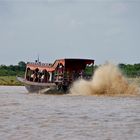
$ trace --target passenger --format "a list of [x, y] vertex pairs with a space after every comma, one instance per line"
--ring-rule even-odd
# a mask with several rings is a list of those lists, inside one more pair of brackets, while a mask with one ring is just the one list
[[60, 64], [58, 70], [58, 71], [61, 75], [63, 72], [63, 66], [64, 65]]
[[49, 82], [53, 81], [52, 80], [52, 72], [49, 72]]
[[41, 81], [43, 84], [45, 77], [44, 73], [41, 77]]
[[40, 71], [37, 76], [38, 82], [41, 82], [42, 73]]
[[30, 81], [34, 81], [35, 77], [35, 72], [33, 71], [32, 75], [31, 73]]
[[38, 80], [38, 76], [37, 78], [38, 74], [35, 72], [34, 71], [32, 75], [31, 73], [31, 79], [30, 77], [31, 80], [29, 81], [37, 82]]

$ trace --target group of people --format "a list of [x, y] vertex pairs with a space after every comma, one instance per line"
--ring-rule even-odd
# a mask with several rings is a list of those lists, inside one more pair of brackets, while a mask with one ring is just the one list
[[48, 72], [45, 70], [41, 71], [37, 69], [31, 72], [31, 74], [29, 74], [29, 80], [35, 82], [45, 83], [54, 81], [58, 81], [59, 82], [65, 80], [71, 81], [75, 80], [79, 78], [85, 78], [85, 75], [84, 70], [78, 71], [71, 71], [73, 72], [67, 71], [63, 73], [63, 68], [62, 70], [60, 66], [59, 69], [55, 72], [57, 73], [52, 73]]
[[42, 82], [40, 83], [46, 82], [47, 82], [47, 81], [49, 77], [47, 76], [49, 76], [48, 73], [44, 73], [39, 71], [38, 72], [34, 71], [33, 72], [30, 77], [30, 81], [37, 82]]

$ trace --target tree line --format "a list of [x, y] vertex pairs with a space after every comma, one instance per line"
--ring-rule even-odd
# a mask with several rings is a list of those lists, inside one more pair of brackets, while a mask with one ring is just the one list
[[129, 77], [140, 77], [140, 63], [136, 64], [131, 65], [133, 64], [124, 64], [122, 63], [118, 65], [120, 69], [123, 73], [124, 74]]
[[[20, 61], [17, 65], [10, 65], [8, 66], [4, 65], [0, 65], [0, 76], [18, 76], [16, 75], [20, 76], [23, 76], [25, 72], [26, 67], [26, 63], [24, 61]], [[136, 64], [125, 64], [121, 63], [119, 64], [118, 65], [118, 66], [124, 75], [128, 76], [129, 77], [136, 77], [140, 76], [140, 63]], [[99, 67], [100, 66], [95, 65], [94, 68], [95, 69]], [[90, 71], [89, 69], [88, 71]]]
[[26, 63], [23, 61], [21, 61], [17, 64], [19, 65], [11, 65], [7, 66], [5, 65], [0, 65], [0, 76], [23, 76], [26, 68]]

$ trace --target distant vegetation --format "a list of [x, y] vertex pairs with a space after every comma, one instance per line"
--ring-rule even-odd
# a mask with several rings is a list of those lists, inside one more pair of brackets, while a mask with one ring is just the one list
[[0, 65], [0, 85], [14, 85], [19, 86], [17, 85], [22, 85], [21, 83], [16, 80], [16, 76], [24, 76], [25, 71], [26, 67], [26, 63], [22, 61], [21, 61], [17, 64], [19, 65], [12, 65], [8, 66], [4, 65]]
[[0, 76], [18, 76], [16, 75], [21, 76], [23, 76], [26, 68], [26, 63], [22, 61], [21, 61], [17, 64], [19, 65], [12, 65], [8, 66], [4, 65], [0, 65]]
[[131, 77], [140, 77], [140, 63], [138, 64], [132, 64], [134, 65], [128, 64], [120, 64], [118, 65], [121, 70], [126, 76]]

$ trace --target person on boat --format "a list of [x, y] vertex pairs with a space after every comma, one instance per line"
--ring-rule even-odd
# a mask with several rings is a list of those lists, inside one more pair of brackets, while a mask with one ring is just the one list
[[43, 73], [41, 77], [41, 81], [43, 84], [45, 76]]
[[36, 68], [34, 74], [33, 82], [38, 82], [38, 78], [39, 70], [40, 69]]
[[42, 72], [40, 70], [37, 75], [37, 78], [38, 82], [41, 82]]
[[31, 73], [30, 81], [34, 81], [35, 79], [35, 72], [33, 71], [32, 75]]

